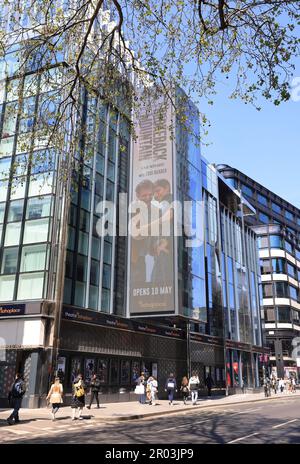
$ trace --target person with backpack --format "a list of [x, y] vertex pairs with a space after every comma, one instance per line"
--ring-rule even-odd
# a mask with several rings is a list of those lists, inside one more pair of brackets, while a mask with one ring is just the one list
[[51, 414], [53, 422], [55, 419], [55, 415], [58, 411], [60, 407], [63, 402], [63, 387], [60, 381], [60, 377], [55, 377], [54, 383], [51, 386], [48, 394], [46, 400], [48, 400], [52, 405], [52, 410]]
[[196, 405], [198, 397], [199, 383], [200, 383], [198, 375], [194, 372], [191, 378], [190, 378], [188, 387], [191, 392], [192, 404], [195, 405]]
[[101, 385], [100, 381], [97, 375], [95, 374], [93, 374], [90, 384], [91, 393], [90, 402], [87, 408], [90, 409], [93, 402], [94, 397], [95, 398], [97, 403], [97, 408], [100, 408], [98, 395], [100, 391]]
[[168, 395], [169, 405], [173, 405], [174, 393], [177, 392], [177, 385], [176, 380], [173, 373], [170, 373], [169, 377], [166, 382], [165, 387], [165, 391], [166, 391]]
[[78, 409], [78, 419], [81, 420], [83, 419], [82, 414], [83, 409], [85, 405], [85, 389], [86, 387], [83, 381], [83, 377], [80, 373], [77, 378], [74, 380], [73, 387], [73, 394], [71, 406], [72, 410], [72, 420], [76, 420], [76, 412]]
[[189, 381], [187, 377], [185, 376], [182, 378], [180, 391], [182, 392], [183, 400], [184, 404], [186, 405], [187, 400], [189, 395]]
[[8, 424], [12, 425], [20, 422], [19, 415], [19, 410], [20, 410], [23, 397], [26, 391], [25, 384], [21, 374], [17, 372], [15, 379], [14, 383], [13, 383], [9, 392], [8, 399], [10, 406], [13, 407], [13, 411], [7, 420]]

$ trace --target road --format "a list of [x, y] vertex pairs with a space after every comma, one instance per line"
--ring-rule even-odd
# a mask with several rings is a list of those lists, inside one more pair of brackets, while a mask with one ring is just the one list
[[24, 419], [21, 423], [13, 426], [8, 426], [5, 420], [0, 420], [0, 443], [36, 444], [41, 443], [123, 444], [179, 444], [183, 443], [204, 444], [218, 443], [243, 444], [300, 444], [300, 398], [283, 398], [275, 401], [268, 401], [216, 407], [212, 409], [189, 411], [181, 413], [133, 421], [111, 422], [101, 422], [87, 416], [84, 420], [71, 421], [69, 408], [65, 408], [60, 411], [57, 419], [54, 423], [46, 417], [34, 420], [23, 415]]

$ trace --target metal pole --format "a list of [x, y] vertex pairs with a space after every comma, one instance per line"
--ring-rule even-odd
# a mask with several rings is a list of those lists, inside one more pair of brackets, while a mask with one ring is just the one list
[[190, 339], [190, 321], [187, 321], [186, 324], [186, 328], [187, 346], [187, 373], [189, 379], [191, 376], [191, 358]]

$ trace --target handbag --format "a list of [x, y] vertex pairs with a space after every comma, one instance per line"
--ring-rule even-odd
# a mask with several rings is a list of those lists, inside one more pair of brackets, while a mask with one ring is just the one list
[[140, 395], [145, 393], [145, 390], [143, 385], [137, 385], [135, 388], [134, 393]]

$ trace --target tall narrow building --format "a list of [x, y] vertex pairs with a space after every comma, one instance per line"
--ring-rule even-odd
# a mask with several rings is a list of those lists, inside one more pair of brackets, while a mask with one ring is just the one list
[[278, 377], [293, 375], [297, 378], [299, 374], [300, 360], [297, 348], [299, 344], [298, 338], [300, 333], [300, 320], [299, 316], [300, 302], [300, 210], [251, 178], [236, 169], [226, 165], [219, 165], [218, 169], [233, 188], [241, 192], [256, 209], [256, 215], [246, 216], [245, 221], [258, 235], [262, 288], [265, 334], [267, 345], [271, 351], [270, 363], [274, 373]]

